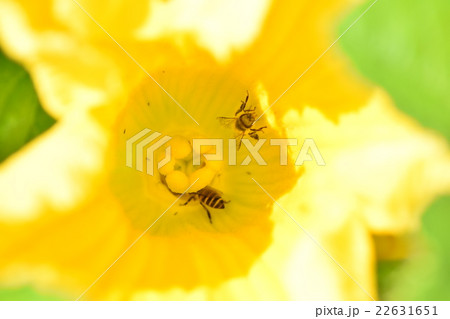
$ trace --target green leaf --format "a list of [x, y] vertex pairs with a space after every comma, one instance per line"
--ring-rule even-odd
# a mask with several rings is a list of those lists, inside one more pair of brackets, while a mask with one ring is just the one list
[[[450, 141], [450, 43], [448, 39], [450, 32], [450, 1], [444, 0], [421, 1], [417, 0], [380, 0], [352, 27], [339, 43], [359, 71], [368, 78], [386, 89], [393, 98], [398, 108], [416, 119], [424, 126], [438, 131]], [[368, 2], [348, 16], [339, 28], [341, 32], [356, 19], [359, 14], [368, 6]]]
[[34, 138], [52, 126], [56, 122], [42, 108], [40, 104], [29, 75], [22, 67], [9, 59], [0, 51], [0, 83], [2, 83], [0, 90], [0, 162], [4, 161], [8, 157]]
[[0, 301], [57, 301], [62, 299], [53, 295], [46, 294], [40, 293], [35, 290], [30, 286], [19, 287], [21, 288], [12, 289], [8, 289], [0, 290]]
[[450, 196], [440, 198], [432, 204], [428, 209], [423, 218], [423, 223], [422, 230], [419, 236], [421, 240], [420, 244], [410, 258], [404, 261], [386, 262], [379, 262], [378, 269], [380, 295], [381, 299], [388, 300], [450, 300], [450, 238], [448, 228], [450, 224], [450, 216], [449, 212], [450, 204]]

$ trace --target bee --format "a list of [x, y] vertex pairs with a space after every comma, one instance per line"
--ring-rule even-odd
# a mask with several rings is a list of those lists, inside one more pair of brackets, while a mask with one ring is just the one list
[[[206, 206], [216, 209], [224, 209], [226, 203], [229, 203], [229, 201], [225, 201], [222, 197], [222, 193], [218, 190], [210, 186], [207, 186], [195, 192], [188, 193], [189, 197], [187, 201], [180, 206], [185, 206], [193, 200], [199, 200], [200, 205], [204, 208], [206, 212], [210, 222], [212, 225], [212, 218], [210, 212]], [[169, 189], [165, 180], [165, 176], [161, 175], [160, 176], [161, 181], [173, 195], [179, 196], [182, 194], [173, 192]]]
[[207, 207], [207, 206], [216, 209], [225, 209], [225, 204], [230, 201], [225, 201], [222, 197], [222, 193], [216, 189], [209, 186], [207, 186], [195, 192], [189, 193], [190, 197], [183, 205], [184, 206], [194, 199], [199, 200], [200, 205], [204, 208], [206, 212], [210, 222], [212, 225], [212, 220], [211, 215]]
[[248, 90], [246, 97], [244, 101], [241, 101], [241, 105], [235, 113], [235, 117], [218, 117], [219, 121], [224, 125], [227, 126], [234, 124], [235, 128], [239, 133], [237, 137], [238, 141], [238, 145], [237, 149], [240, 149], [242, 139], [246, 134], [255, 140], [259, 140], [258, 132], [263, 132], [263, 129], [268, 128], [265, 126], [255, 129], [253, 126], [256, 119], [256, 107], [246, 109], [249, 97]]

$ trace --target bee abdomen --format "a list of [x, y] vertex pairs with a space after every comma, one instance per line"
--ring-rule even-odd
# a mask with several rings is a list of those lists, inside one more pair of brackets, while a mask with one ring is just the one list
[[221, 196], [217, 193], [209, 190], [210, 189], [204, 189], [202, 196], [200, 196], [200, 200], [206, 205], [212, 208], [219, 209], [224, 209], [225, 207], [225, 203]]
[[213, 195], [215, 196], [205, 197], [203, 201], [207, 206], [217, 209], [222, 209], [225, 207], [223, 199], [219, 196], [217, 195]]

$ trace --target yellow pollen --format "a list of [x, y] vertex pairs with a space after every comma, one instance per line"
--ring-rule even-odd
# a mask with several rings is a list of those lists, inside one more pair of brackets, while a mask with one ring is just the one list
[[172, 158], [179, 159], [187, 158], [190, 154], [192, 149], [192, 147], [190, 143], [187, 139], [180, 136], [174, 136], [168, 143], [171, 147], [171, 152]]
[[171, 171], [166, 177], [166, 181], [167, 185], [172, 192], [177, 193], [181, 193], [185, 192], [190, 185], [189, 179], [186, 174], [180, 171]]
[[160, 168], [159, 169], [160, 174], [164, 175], [168, 175], [170, 172], [174, 171], [176, 163], [175, 159], [171, 159], [171, 160]]
[[[191, 193], [196, 192], [212, 183], [213, 179], [222, 167], [223, 163], [219, 161], [208, 161], [202, 156], [202, 164], [199, 166], [193, 166], [192, 147], [188, 139], [180, 136], [174, 136], [169, 142], [171, 149], [171, 160], [160, 168], [159, 169], [159, 173], [165, 176], [165, 183], [170, 190], [175, 193], [184, 193], [188, 187], [195, 182], [188, 191]], [[212, 151], [211, 147], [205, 147], [205, 150], [202, 150], [202, 155], [207, 151]], [[159, 161], [163, 160], [165, 155], [161, 153], [159, 157]]]
[[199, 190], [205, 187], [211, 183], [216, 173], [216, 172], [209, 168], [205, 167], [204, 167], [195, 171], [191, 174], [189, 178], [190, 180], [190, 184], [194, 183], [197, 179], [197, 182], [191, 187], [190, 191], [194, 192]]

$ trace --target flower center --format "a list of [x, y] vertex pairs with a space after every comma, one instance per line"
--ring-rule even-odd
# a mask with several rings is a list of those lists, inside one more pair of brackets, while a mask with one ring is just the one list
[[[215, 161], [210, 161], [206, 159], [205, 154], [210, 154], [214, 149], [210, 147], [201, 148], [198, 163], [194, 163], [192, 143], [188, 138], [180, 136], [174, 136], [167, 145], [170, 147], [170, 160], [158, 169], [161, 179], [172, 193], [179, 194], [186, 192], [193, 193], [199, 191], [212, 183], [214, 179], [219, 173], [221, 169], [222, 163]], [[163, 161], [166, 154], [161, 152], [158, 157], [159, 162]]]
[[[161, 85], [177, 99], [178, 105], [150, 80], [144, 81], [130, 97], [117, 125], [116, 142], [117, 153], [111, 186], [123, 210], [124, 222], [129, 223], [133, 232], [130, 236], [133, 240], [145, 232], [135, 249], [141, 248], [142, 255], [150, 260], [146, 265], [146, 272], [151, 279], [148, 284], [156, 289], [210, 287], [216, 286], [229, 279], [244, 276], [270, 244], [273, 224], [271, 217], [273, 201], [257, 185], [252, 178], [262, 184], [274, 198], [278, 198], [291, 188], [297, 178], [293, 167], [279, 164], [279, 154], [267, 142], [258, 150], [268, 165], [259, 165], [255, 159], [245, 160], [249, 155], [244, 145], [237, 151], [235, 164], [229, 162], [231, 151], [228, 140], [238, 137], [250, 139], [252, 144], [257, 143], [256, 139], [269, 139], [282, 137], [263, 116], [257, 127], [268, 126], [258, 137], [238, 129], [236, 125], [226, 126], [219, 121], [218, 117], [236, 119], [236, 113], [246, 100], [247, 90], [249, 96], [246, 110], [253, 110], [257, 116], [262, 113], [259, 93], [251, 85], [239, 83], [239, 78], [218, 69], [203, 69], [176, 70], [166, 69], [157, 75]], [[132, 165], [126, 161], [130, 140], [133, 146], [132, 151]], [[223, 149], [216, 149], [214, 141], [223, 141]], [[139, 168], [136, 164], [137, 158], [144, 155]], [[154, 139], [149, 136], [156, 132], [161, 134]], [[183, 106], [192, 117], [188, 116], [179, 105]], [[149, 175], [147, 165], [153, 165], [151, 170]], [[147, 151], [154, 148], [154, 154]], [[215, 156], [222, 151], [222, 156]]]

